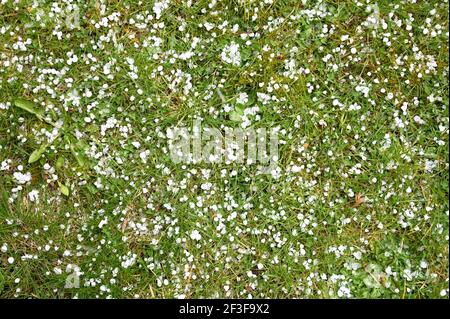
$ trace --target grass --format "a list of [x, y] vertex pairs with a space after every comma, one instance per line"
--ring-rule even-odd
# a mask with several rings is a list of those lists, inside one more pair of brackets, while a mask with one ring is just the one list
[[[280, 0], [268, 1], [172, 1], [156, 20], [154, 2], [118, 1], [75, 1], [79, 10], [79, 25], [70, 24], [70, 2], [61, 2], [56, 10], [51, 1], [6, 1], [0, 5], [0, 220], [0, 297], [8, 298], [448, 298], [448, 1], [379, 1], [375, 27], [367, 24], [369, 3], [346, 1], [321, 2]], [[218, 163], [176, 164], [169, 157], [166, 130], [181, 125], [189, 127], [196, 118], [212, 128], [240, 127], [225, 109], [227, 103], [232, 110], [259, 106], [258, 116], [250, 116], [251, 127], [280, 128], [279, 177], [258, 174], [259, 166]], [[233, 42], [239, 44], [240, 66], [225, 63], [220, 56], [224, 47]], [[80, 279], [80, 288], [66, 288], [67, 279], [76, 269]], [[14, 105], [18, 98], [27, 100], [42, 117]], [[16, 172], [30, 173], [32, 179], [20, 185]], [[240, 107], [235, 100], [244, 91], [250, 100]], [[29, 164], [30, 155], [41, 148], [43, 154]], [[269, 94], [273, 99], [266, 104], [257, 93]], [[202, 237], [197, 242], [189, 236], [196, 229]], [[190, 59], [179, 58], [180, 53], [192, 51]], [[105, 124], [115, 118], [117, 125], [106, 129]], [[139, 154], [146, 150], [150, 152], [145, 162]], [[209, 181], [211, 189], [200, 187]], [[205, 23], [215, 25], [207, 31]]]

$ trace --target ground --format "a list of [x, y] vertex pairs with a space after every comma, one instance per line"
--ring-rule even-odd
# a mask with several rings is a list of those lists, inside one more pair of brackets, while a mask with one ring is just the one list
[[[142, 1], [121, 0], [61, 1], [0, 0], [0, 297], [13, 298], [449, 298], [448, 113], [448, 50], [449, 28], [448, 1], [370, 1], [230, 0], [192, 1], [172, 0]], [[276, 163], [265, 172], [261, 163], [173, 161], [170, 148], [173, 130], [184, 125], [192, 134], [194, 121], [222, 132], [227, 128], [276, 130], [278, 136]]]

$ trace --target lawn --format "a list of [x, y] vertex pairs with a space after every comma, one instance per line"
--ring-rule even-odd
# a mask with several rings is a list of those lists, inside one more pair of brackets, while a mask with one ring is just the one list
[[[446, 1], [386, 0], [325, 1], [297, 0], [84, 0], [43, 1], [0, 0], [0, 297], [7, 298], [448, 298], [449, 294], [449, 53], [449, 5]], [[250, 161], [252, 145], [229, 139], [228, 132], [244, 132], [246, 142], [260, 130], [275, 135], [276, 154], [269, 153], [270, 163], [259, 157]], [[180, 151], [181, 135], [188, 135], [187, 153], [176, 159], [174, 149]], [[203, 137], [213, 134], [221, 138], [212, 143]], [[236, 160], [239, 151], [245, 160]]]

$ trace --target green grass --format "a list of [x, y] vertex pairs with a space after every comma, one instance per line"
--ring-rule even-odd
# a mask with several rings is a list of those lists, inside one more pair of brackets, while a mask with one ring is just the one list
[[[80, 10], [80, 26], [72, 28], [66, 22], [66, 3], [58, 4], [62, 11], [51, 17], [52, 1], [6, 1], [0, 5], [0, 245], [0, 288], [0, 297], [13, 298], [302, 298], [448, 298], [448, 249], [449, 227], [448, 186], [448, 1], [378, 1], [380, 24], [374, 28], [364, 24], [370, 14], [362, 1], [326, 1], [321, 8], [312, 1], [219, 1], [210, 9], [208, 1], [172, 1], [159, 20], [145, 18], [153, 13], [153, 1], [76, 1]], [[239, 127], [224, 109], [224, 103], [235, 109], [237, 96], [244, 91], [250, 99], [244, 107], [259, 106], [259, 118], [251, 117], [252, 127], [280, 128], [280, 178], [257, 174], [258, 165], [222, 164], [176, 164], [169, 157], [166, 130], [181, 125], [190, 126], [196, 117], [212, 128]], [[224, 47], [232, 42], [239, 44], [240, 66], [224, 63], [220, 56]], [[80, 288], [64, 288], [73, 264], [80, 270]], [[19, 98], [33, 102], [39, 116], [13, 104]], [[19, 186], [14, 174], [20, 171], [31, 174], [32, 180]], [[31, 153], [50, 143], [38, 160], [28, 163]], [[96, 29], [96, 22], [117, 12], [121, 15]], [[267, 93], [276, 99], [264, 105], [256, 94]], [[102, 125], [114, 117], [118, 125], [102, 132]], [[190, 50], [195, 54], [186, 61], [173, 56]], [[133, 58], [137, 78], [130, 74], [129, 58]], [[49, 143], [48, 134], [56, 128], [59, 137]], [[194, 229], [202, 234], [198, 242], [189, 237]], [[146, 164], [139, 157], [144, 149], [150, 151]], [[68, 51], [77, 56], [78, 62], [68, 63]], [[39, 191], [38, 201], [31, 201], [29, 192]], [[180, 82], [173, 84], [176, 71], [183, 72]], [[212, 183], [211, 190], [202, 190], [202, 183]], [[209, 32], [201, 23], [215, 24]], [[122, 263], [134, 255], [129, 268]], [[370, 88], [366, 95], [357, 86]], [[292, 60], [292, 70], [284, 67]], [[243, 33], [254, 34], [243, 40]], [[112, 62], [109, 73], [103, 70]]]

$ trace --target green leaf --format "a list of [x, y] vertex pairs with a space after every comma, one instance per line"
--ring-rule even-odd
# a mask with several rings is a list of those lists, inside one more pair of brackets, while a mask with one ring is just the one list
[[70, 147], [71, 151], [77, 162], [80, 167], [84, 167], [86, 163], [85, 162], [84, 158], [80, 151], [78, 151], [71, 145]]
[[58, 182], [60, 189], [61, 193], [66, 196], [69, 196], [69, 188], [65, 185], [61, 183]]
[[84, 154], [84, 150], [88, 147], [86, 143], [82, 141], [75, 141], [73, 137], [69, 138], [66, 134], [64, 138], [64, 139], [69, 146], [72, 154], [75, 158], [79, 166], [83, 168], [90, 165]]
[[15, 101], [15, 105], [23, 110], [35, 115], [36, 116], [40, 119], [42, 119], [42, 112], [36, 109], [36, 108], [34, 103], [24, 99], [20, 98]]
[[59, 157], [56, 162], [56, 167], [57, 169], [61, 169], [64, 165], [65, 161], [64, 157]]
[[378, 282], [376, 278], [371, 275], [367, 275], [363, 280], [364, 284], [369, 288], [374, 288], [378, 289], [382, 287], [380, 283]]
[[0, 294], [4, 289], [4, 277], [0, 269]]
[[87, 185], [87, 188], [91, 194], [96, 194], [98, 192], [96, 188], [95, 187], [91, 185]]
[[382, 268], [378, 264], [370, 263], [372, 264], [368, 264], [365, 268], [365, 270], [368, 274], [363, 280], [364, 284], [369, 288], [374, 288], [378, 289], [382, 287], [380, 283], [381, 278], [383, 274], [382, 272]]
[[243, 109], [239, 107], [235, 107], [235, 111], [234, 109], [230, 114], [230, 120], [236, 122], [240, 122], [242, 121], [242, 117], [244, 114], [244, 113]]
[[242, 115], [239, 114], [235, 111], [234, 111], [230, 113], [230, 120], [236, 122], [241, 122], [242, 120]]
[[33, 151], [28, 160], [29, 165], [30, 164], [35, 162], [38, 161], [45, 151], [47, 149], [48, 145], [49, 144], [44, 144], [46, 145], [43, 145], [38, 149], [34, 151]]
[[176, 46], [178, 41], [177, 41], [176, 37], [172, 35], [172, 36], [169, 37], [168, 41], [168, 45], [170, 49], [174, 49]]
[[365, 267], [365, 271], [369, 273], [371, 273], [378, 274], [382, 272], [382, 268], [378, 264], [370, 263]]

